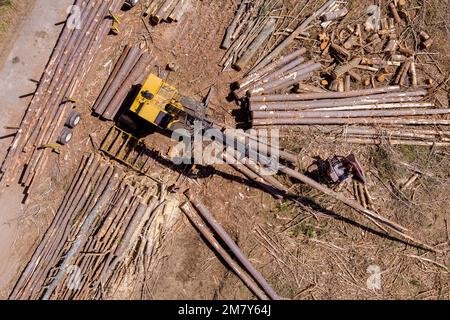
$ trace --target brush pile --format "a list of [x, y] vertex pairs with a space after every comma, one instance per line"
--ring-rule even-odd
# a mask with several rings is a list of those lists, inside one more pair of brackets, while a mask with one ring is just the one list
[[35, 93], [22, 121], [0, 170], [0, 179], [2, 187], [9, 186], [18, 175], [22, 173], [20, 182], [26, 189], [26, 194], [32, 193], [35, 183], [46, 166], [50, 151], [58, 148], [57, 141], [70, 113], [76, 106], [76, 102], [72, 98], [88, 72], [95, 56], [99, 49], [103, 39], [108, 33], [112, 25], [112, 19], [111, 14], [119, 10], [122, 3], [120, 0], [110, 0], [106, 1], [94, 0], [78, 0], [73, 4], [81, 8], [81, 15], [80, 28], [74, 28], [67, 20]]
[[253, 2], [242, 0], [237, 10], [233, 20], [227, 29], [221, 47], [227, 50], [220, 64], [225, 69], [232, 65], [236, 70], [255, 71], [264, 67], [280, 55], [284, 50], [301, 37], [315, 20], [327, 13], [332, 12], [338, 7], [335, 6], [337, 1], [328, 1], [299, 25], [298, 20], [305, 9], [306, 1], [297, 1], [293, 7], [286, 6], [284, 2], [277, 0], [261, 0]]
[[145, 250], [153, 250], [148, 233], [155, 218], [164, 207], [166, 193], [163, 187], [157, 185], [149, 180], [145, 182], [124, 174], [121, 170], [101, 160], [99, 156], [92, 154], [83, 158], [77, 171], [51, 225], [48, 229], [10, 295], [10, 299], [100, 299], [109, 286], [115, 285], [119, 273], [137, 257], [143, 255]]

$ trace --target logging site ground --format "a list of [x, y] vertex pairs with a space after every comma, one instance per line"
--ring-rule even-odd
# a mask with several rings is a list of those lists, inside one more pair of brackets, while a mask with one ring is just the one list
[[[161, 218], [151, 252], [140, 249], [131, 254], [100, 295], [87, 293], [79, 294], [55, 290], [51, 299], [81, 298], [124, 299], [239, 299], [254, 299], [258, 297], [179, 207], [188, 200], [182, 192], [189, 188], [192, 196], [207, 208], [280, 298], [293, 300], [366, 299], [450, 300], [450, 139], [446, 126], [428, 125], [415, 128], [417, 143], [393, 143], [390, 137], [369, 138], [358, 138], [363, 143], [349, 142], [339, 134], [354, 124], [312, 125], [282, 125], [263, 127], [279, 129], [281, 149], [297, 156], [292, 168], [369, 210], [404, 227], [411, 240], [393, 233], [376, 219], [368, 218], [337, 199], [291, 176], [281, 175], [275, 177], [292, 196], [278, 198], [228, 164], [195, 167], [177, 166], [168, 159], [175, 142], [157, 130], [143, 138], [145, 145], [156, 153], [150, 175], [166, 193], [176, 215]], [[40, 174], [34, 178], [32, 191], [24, 198], [24, 189], [17, 182], [22, 172], [6, 187], [1, 186], [0, 209], [0, 299], [20, 297], [20, 279], [62, 205], [81, 162], [91, 154], [99, 155], [103, 161], [124, 171], [125, 179], [133, 179], [133, 183], [149, 183], [150, 179], [135, 174], [132, 169], [100, 152], [100, 146], [113, 124], [93, 114], [93, 107], [126, 46], [137, 47], [157, 59], [147, 70], [158, 75], [184, 95], [201, 102], [209, 94], [208, 115], [214, 122], [230, 128], [249, 128], [251, 123], [245, 104], [232, 97], [233, 84], [246, 76], [248, 69], [240, 71], [220, 65], [226, 51], [221, 46], [225, 34], [239, 7], [240, 0], [190, 0], [182, 17], [177, 21], [152, 24], [146, 12], [153, 1], [142, 0], [132, 8], [123, 8], [114, 13], [118, 32], [111, 32], [104, 37], [85, 74], [80, 76], [71, 98], [82, 118], [69, 144], [56, 147], [48, 145]], [[369, 5], [379, 5], [382, 16], [390, 17], [389, 4], [405, 3], [407, 18], [398, 38], [413, 50], [419, 85], [427, 86], [427, 98], [435, 108], [448, 109], [450, 94], [450, 6], [447, 0], [368, 1], [346, 1], [347, 14], [323, 29], [317, 19], [285, 49], [287, 53], [304, 46], [304, 58], [322, 65], [301, 83], [330, 92], [329, 77], [336, 65], [326, 48], [327, 42], [336, 43], [354, 32], [352, 25], [365, 23]], [[72, 1], [28, 0], [0, 0], [0, 162], [5, 157], [30, 103], [62, 30]], [[278, 42], [321, 7], [326, 1], [312, 0], [258, 1], [253, 2], [280, 6], [271, 14], [285, 29], [274, 31], [269, 41], [253, 57], [252, 63], [268, 54]], [[365, 186], [351, 178], [338, 184], [327, 182], [315, 165], [317, 160], [354, 154], [365, 174]], [[352, 90], [388, 86], [372, 66], [356, 69], [368, 78], [352, 76]], [[421, 45], [421, 30], [434, 42], [424, 50]], [[428, 140], [427, 131], [440, 130], [439, 142]], [[76, 235], [73, 231], [64, 248], [68, 250]], [[399, 125], [391, 130], [408, 131], [410, 127]], [[53, 276], [63, 268], [52, 265]], [[445, 114], [435, 119], [450, 120], [450, 115]], [[87, 287], [96, 287], [96, 278]], [[288, 88], [302, 94], [301, 88]], [[175, 184], [181, 191], [170, 189]], [[95, 251], [93, 255], [109, 254]]]

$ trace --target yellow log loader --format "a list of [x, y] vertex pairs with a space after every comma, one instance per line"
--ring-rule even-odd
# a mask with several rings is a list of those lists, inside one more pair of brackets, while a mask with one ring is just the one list
[[176, 88], [170, 85], [154, 74], [150, 74], [146, 81], [142, 85], [132, 101], [130, 107], [125, 108], [119, 117], [119, 122], [134, 133], [140, 135], [148, 129], [148, 125], [150, 124], [162, 130], [167, 130], [172, 131], [182, 128], [191, 131], [194, 120], [206, 121], [206, 111], [207, 107], [204, 103], [196, 101], [186, 96], [181, 95]]
[[206, 113], [208, 103], [198, 102], [179, 93], [177, 89], [170, 85], [154, 74], [150, 74], [143, 84], [134, 89], [123, 104], [121, 109], [116, 117], [116, 123], [111, 129], [103, 141], [100, 149], [113, 158], [132, 167], [136, 170], [145, 174], [140, 165], [142, 156], [146, 156], [144, 138], [152, 132], [158, 131], [162, 134], [169, 135], [177, 129], [186, 129], [180, 134], [192, 134], [194, 129], [194, 121], [202, 121], [202, 130], [213, 126], [212, 122], [208, 121]]

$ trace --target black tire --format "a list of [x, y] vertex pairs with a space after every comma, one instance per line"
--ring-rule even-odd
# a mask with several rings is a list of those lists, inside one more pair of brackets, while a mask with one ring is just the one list
[[71, 111], [66, 121], [65, 125], [70, 128], [74, 128], [78, 125], [81, 120], [81, 114], [75, 110], [71, 110]]
[[63, 127], [57, 141], [59, 144], [64, 145], [68, 144], [71, 140], [73, 136], [73, 132], [72, 129], [65, 127]]

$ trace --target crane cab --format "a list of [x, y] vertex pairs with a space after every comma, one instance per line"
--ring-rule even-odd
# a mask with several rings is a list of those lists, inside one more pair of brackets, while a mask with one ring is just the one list
[[176, 88], [167, 84], [162, 79], [151, 73], [150, 75], [144, 83], [141, 88], [131, 106], [130, 111], [150, 123], [162, 129], [172, 129], [175, 123], [179, 122], [181, 117], [185, 112], [184, 108], [180, 101], [181, 97]]

